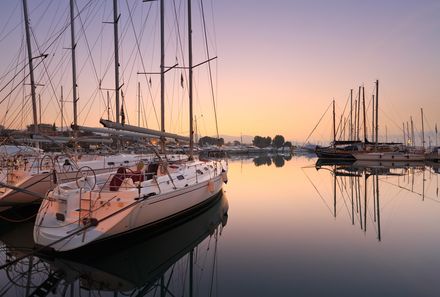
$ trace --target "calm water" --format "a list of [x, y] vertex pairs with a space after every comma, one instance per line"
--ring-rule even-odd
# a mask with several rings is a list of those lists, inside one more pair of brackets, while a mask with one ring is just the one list
[[[229, 182], [224, 188], [224, 196], [207, 210], [176, 227], [153, 237], [140, 233], [135, 240], [119, 243], [98, 254], [83, 255], [67, 259], [36, 255], [27, 257], [0, 271], [0, 296], [145, 296], [396, 296], [440, 296], [440, 207], [438, 167], [390, 168], [385, 166], [367, 168], [361, 164], [356, 167], [315, 165], [317, 159], [302, 157], [259, 158], [230, 161]], [[32, 244], [32, 224], [18, 224], [1, 228], [0, 265], [27, 254]]]

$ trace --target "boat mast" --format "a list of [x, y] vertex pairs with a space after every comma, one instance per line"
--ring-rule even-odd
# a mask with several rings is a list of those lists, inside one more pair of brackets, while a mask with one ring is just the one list
[[189, 148], [189, 160], [193, 160], [194, 133], [193, 128], [193, 68], [192, 45], [192, 25], [191, 0], [188, 0], [188, 44], [189, 66], [189, 135], [190, 140], [189, 143], [190, 147]]
[[402, 125], [403, 129], [403, 142], [406, 147], [407, 144], [405, 130], [405, 124], [403, 121]]
[[[415, 146], [415, 141], [414, 130], [414, 126], [412, 118], [412, 116], [410, 116], [411, 128], [411, 140], [412, 146]], [[408, 125], [407, 126], [408, 128]]]
[[116, 123], [120, 123], [120, 113], [119, 90], [120, 89], [119, 82], [119, 60], [118, 39], [118, 22], [119, 18], [118, 11], [117, 0], [113, 0], [113, 13], [114, 35], [114, 41], [115, 63], [115, 90], [116, 118]]
[[423, 112], [423, 108], [421, 108], [421, 115], [422, 131], [422, 147], [425, 148], [424, 130], [424, 121]]
[[140, 112], [141, 114], [140, 107], [140, 82], [138, 82], [138, 125], [140, 128]]
[[374, 126], [375, 120], [375, 98], [373, 93], [372, 98], [372, 138], [371, 138], [373, 143], [375, 140], [375, 133], [374, 129], [375, 125]]
[[62, 133], [63, 131], [63, 124], [64, 118], [63, 103], [64, 103], [63, 98], [63, 86], [61, 86], [61, 91], [60, 104], [61, 120], [61, 125], [60, 127]]
[[359, 86], [358, 97], [357, 114], [356, 132], [357, 136], [356, 140], [360, 141], [360, 114], [361, 96], [361, 86]]
[[[160, 71], [161, 93], [161, 132], [165, 132], [165, 56], [164, 33], [164, 0], [160, 0], [160, 16], [161, 44], [161, 58]], [[161, 149], [162, 153], [165, 153], [165, 138], [161, 138]]]
[[355, 98], [354, 105], [354, 114], [353, 131], [353, 140], [357, 141], [357, 101]]
[[379, 82], [380, 81], [376, 80], [376, 118], [376, 128], [375, 126], [376, 132], [376, 136], [375, 134], [376, 140], [376, 147], [378, 144], [378, 107], [379, 91]]
[[334, 98], [332, 102], [333, 108], [333, 147], [336, 148], [336, 132], [335, 115], [335, 102]]
[[70, 0], [70, 17], [71, 39], [71, 45], [72, 67], [72, 91], [73, 113], [74, 133], [76, 137], [77, 118], [77, 91], [76, 68], [76, 57], [75, 52], [76, 46], [75, 39], [74, 16], [74, 1], [76, 0]]
[[438, 135], [437, 122], [435, 125], [436, 142], [436, 147], [438, 147]]
[[350, 137], [349, 135], [350, 139], [348, 140], [353, 140], [353, 122], [352, 118], [353, 108], [353, 89], [351, 89], [350, 92]]
[[110, 97], [108, 89], [107, 92], [107, 119], [110, 120]]
[[363, 102], [363, 118], [364, 134], [364, 142], [366, 145], [367, 141], [367, 136], [366, 119], [366, 112], [365, 97], [365, 93], [364, 86], [362, 86], [362, 90], [363, 96], [362, 100]]
[[[28, 59], [30, 74], [31, 91], [32, 105], [33, 114], [34, 132], [36, 134], [38, 134], [38, 124], [37, 107], [36, 96], [35, 87], [36, 89], [33, 70], [32, 46], [31, 45], [29, 25], [30, 21], [28, 15], [27, 0], [23, 0], [23, 7], [25, 28], [27, 48], [28, 55]], [[38, 144], [37, 142], [37, 146], [38, 148]]]
[[39, 93], [38, 97], [39, 111], [39, 124], [42, 124], [42, 115], [41, 100], [41, 96]]

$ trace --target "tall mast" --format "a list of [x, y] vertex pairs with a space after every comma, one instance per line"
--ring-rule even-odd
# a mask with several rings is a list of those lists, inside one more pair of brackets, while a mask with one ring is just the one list
[[73, 86], [72, 89], [73, 115], [73, 119], [75, 132], [76, 132], [77, 122], [77, 90], [76, 69], [76, 59], [75, 50], [76, 46], [75, 39], [74, 16], [74, 1], [76, 0], [70, 0], [70, 17], [71, 39], [71, 45], [72, 67], [72, 82]]
[[63, 86], [61, 86], [61, 90], [60, 105], [61, 119], [61, 123], [60, 127], [62, 133], [63, 131], [64, 114], [63, 105], [64, 102], [63, 97]]
[[364, 143], [368, 142], [367, 141], [367, 136], [366, 119], [366, 112], [365, 97], [365, 93], [364, 86], [362, 86], [363, 98], [363, 117], [364, 133]]
[[351, 89], [350, 92], [350, 137], [349, 135], [350, 139], [348, 140], [353, 140], [353, 122], [352, 118], [353, 108], [353, 89]]
[[376, 80], [376, 118], [376, 128], [375, 126], [376, 132], [376, 136], [375, 134], [376, 140], [376, 145], [378, 145], [378, 108], [379, 92], [379, 82], [380, 81]]
[[435, 125], [436, 142], [436, 147], [438, 147], [438, 135], [437, 122]]
[[334, 98], [332, 102], [333, 108], [333, 146], [335, 149], [336, 145], [336, 132], [335, 115], [335, 101]]
[[42, 113], [41, 100], [41, 96], [39, 93], [38, 97], [39, 111], [39, 124], [42, 124]]
[[191, 4], [191, 0], [188, 0], [188, 43], [189, 65], [189, 120], [190, 140], [189, 159], [192, 160], [193, 158], [194, 134], [193, 127], [193, 68], [192, 45], [192, 19]]
[[[161, 56], [160, 73], [161, 93], [161, 131], [165, 133], [165, 56], [164, 33], [164, 0], [160, 0], [160, 15], [161, 43]], [[161, 149], [163, 154], [165, 151], [165, 138], [162, 138], [161, 145]]]
[[141, 114], [140, 107], [140, 82], [138, 82], [138, 125], [140, 128], [140, 112]]
[[355, 140], [360, 140], [360, 114], [361, 96], [361, 86], [359, 86], [358, 97], [357, 114], [358, 114], [357, 119], [357, 123], [356, 125], [357, 127], [356, 131], [357, 135], [357, 139]]
[[116, 123], [120, 123], [120, 112], [119, 91], [120, 87], [119, 82], [119, 66], [118, 33], [118, 22], [119, 18], [118, 11], [117, 0], [113, 0], [113, 13], [114, 35], [114, 41], [115, 63], [115, 90], [116, 116]]
[[374, 125], [375, 121], [375, 98], [373, 93], [372, 98], [372, 135], [371, 139], [373, 143], [375, 140], [375, 128], [374, 130], [375, 124]]
[[30, 20], [29, 20], [27, 4], [27, 0], [23, 0], [23, 6], [24, 18], [26, 37], [27, 48], [29, 68], [30, 72], [31, 93], [32, 103], [33, 117], [34, 129], [34, 133], [38, 134], [38, 122], [37, 107], [35, 87], [35, 83], [33, 69], [32, 46], [31, 48], [30, 33], [29, 26]]
[[402, 125], [403, 129], [403, 143], [406, 147], [407, 144], [405, 130], [405, 124], [403, 121]]
[[[412, 146], [415, 146], [415, 141], [414, 130], [414, 126], [412, 118], [412, 116], [410, 116], [411, 128], [411, 142]], [[408, 124], [407, 127], [408, 129]]]
[[107, 119], [110, 120], [110, 97], [108, 89], [107, 92]]
[[355, 98], [354, 105], [354, 121], [353, 126], [354, 124], [353, 129], [353, 140], [357, 141], [357, 101]]
[[425, 148], [424, 130], [424, 121], [423, 112], [423, 108], [421, 108], [421, 115], [422, 131], [422, 147]]

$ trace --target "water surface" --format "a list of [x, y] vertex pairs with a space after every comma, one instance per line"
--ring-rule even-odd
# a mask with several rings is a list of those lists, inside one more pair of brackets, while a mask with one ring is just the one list
[[[229, 182], [224, 188], [224, 195], [216, 202], [199, 214], [173, 228], [152, 237], [141, 233], [137, 240], [124, 243], [111, 251], [69, 259], [39, 255], [26, 257], [0, 272], [0, 296], [27, 296], [49, 289], [48, 296], [302, 296], [440, 296], [440, 283], [437, 279], [440, 258], [437, 254], [440, 249], [440, 199], [438, 191], [438, 166], [431, 167], [419, 164], [411, 169], [403, 164], [393, 164], [396, 168], [390, 168], [390, 164], [376, 164], [372, 167], [316, 164], [317, 159], [306, 157], [261, 156], [229, 161]], [[30, 252], [32, 223], [2, 227], [0, 259], [2, 264]]]

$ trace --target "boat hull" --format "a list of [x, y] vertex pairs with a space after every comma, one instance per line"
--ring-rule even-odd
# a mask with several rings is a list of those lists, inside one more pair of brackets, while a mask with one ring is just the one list
[[50, 224], [45, 228], [45, 220], [56, 220], [53, 216], [49, 218], [44, 217], [45, 213], [43, 210], [51, 207], [51, 201], [47, 200], [41, 205], [34, 229], [34, 240], [38, 245], [48, 247], [56, 251], [63, 252], [74, 250], [85, 247], [91, 243], [96, 244], [103, 240], [106, 240], [132, 233], [141, 229], [163, 224], [202, 206], [216, 197], [221, 192], [223, 181], [223, 175], [221, 174], [204, 181], [169, 192], [152, 196], [142, 199], [135, 200], [130, 204], [124, 205], [120, 202], [114, 202], [106, 204], [109, 209], [105, 210], [105, 215], [100, 217], [97, 213], [97, 225], [85, 228], [84, 224], [79, 224], [69, 229], [63, 228], [55, 228]]
[[356, 159], [356, 160], [365, 161], [386, 161], [393, 162], [397, 161], [401, 162], [422, 161], [426, 160], [424, 154], [416, 154], [396, 152], [372, 152], [370, 153], [355, 153], [353, 154]]

